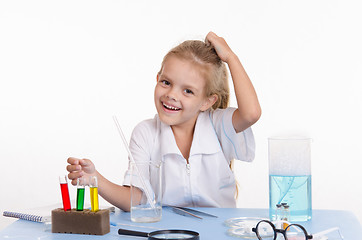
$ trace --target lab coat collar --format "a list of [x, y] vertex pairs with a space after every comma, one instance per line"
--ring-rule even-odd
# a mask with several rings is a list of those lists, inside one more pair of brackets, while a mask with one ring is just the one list
[[[210, 115], [210, 110], [204, 112], [200, 112], [196, 122], [195, 128], [192, 145], [190, 151], [190, 156], [198, 154], [212, 154], [221, 151], [221, 147], [219, 142], [211, 120]], [[176, 143], [171, 127], [161, 122], [161, 131], [160, 135], [161, 151], [162, 157], [168, 154], [177, 154], [182, 155]]]
[[198, 154], [213, 154], [217, 152], [221, 151], [221, 147], [213, 125], [211, 118], [211, 114], [210, 109], [204, 112], [200, 112], [196, 124], [194, 133], [193, 140], [190, 152], [190, 156]]
[[160, 126], [161, 130], [160, 135], [160, 141], [161, 147], [160, 145], [161, 152], [161, 156], [163, 157], [168, 154], [177, 154], [182, 155], [178, 147], [177, 146], [172, 130], [170, 126], [160, 121]]

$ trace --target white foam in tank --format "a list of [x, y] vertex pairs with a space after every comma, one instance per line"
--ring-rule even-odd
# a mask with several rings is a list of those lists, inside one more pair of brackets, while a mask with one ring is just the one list
[[311, 174], [311, 138], [268, 138], [269, 156], [269, 174], [272, 175], [296, 176], [307, 175]]

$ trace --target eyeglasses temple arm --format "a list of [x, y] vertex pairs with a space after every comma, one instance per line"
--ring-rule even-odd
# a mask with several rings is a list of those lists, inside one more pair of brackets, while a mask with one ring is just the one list
[[340, 232], [339, 228], [338, 227], [334, 227], [329, 229], [313, 234], [314, 238], [316, 238], [324, 235], [329, 233], [333, 231], [338, 231], [339, 234], [342, 239], [344, 239], [344, 238]]

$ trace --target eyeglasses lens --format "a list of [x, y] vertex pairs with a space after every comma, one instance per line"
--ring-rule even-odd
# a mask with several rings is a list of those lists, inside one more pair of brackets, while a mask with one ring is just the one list
[[267, 222], [261, 221], [257, 226], [257, 231], [259, 238], [259, 239], [266, 240], [273, 240], [274, 238], [274, 230], [271, 224]]
[[286, 232], [285, 233], [288, 240], [306, 240], [306, 237], [304, 232], [299, 226], [295, 225], [291, 225], [286, 228]]

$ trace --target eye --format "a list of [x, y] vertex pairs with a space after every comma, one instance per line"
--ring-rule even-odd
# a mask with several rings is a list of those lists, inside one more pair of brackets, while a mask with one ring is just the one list
[[189, 94], [193, 95], [194, 94], [192, 90], [188, 89], [186, 89], [183, 91], [187, 94]]
[[168, 85], [166, 86], [170, 85], [170, 82], [166, 80], [161, 80], [161, 83], [164, 85]]

